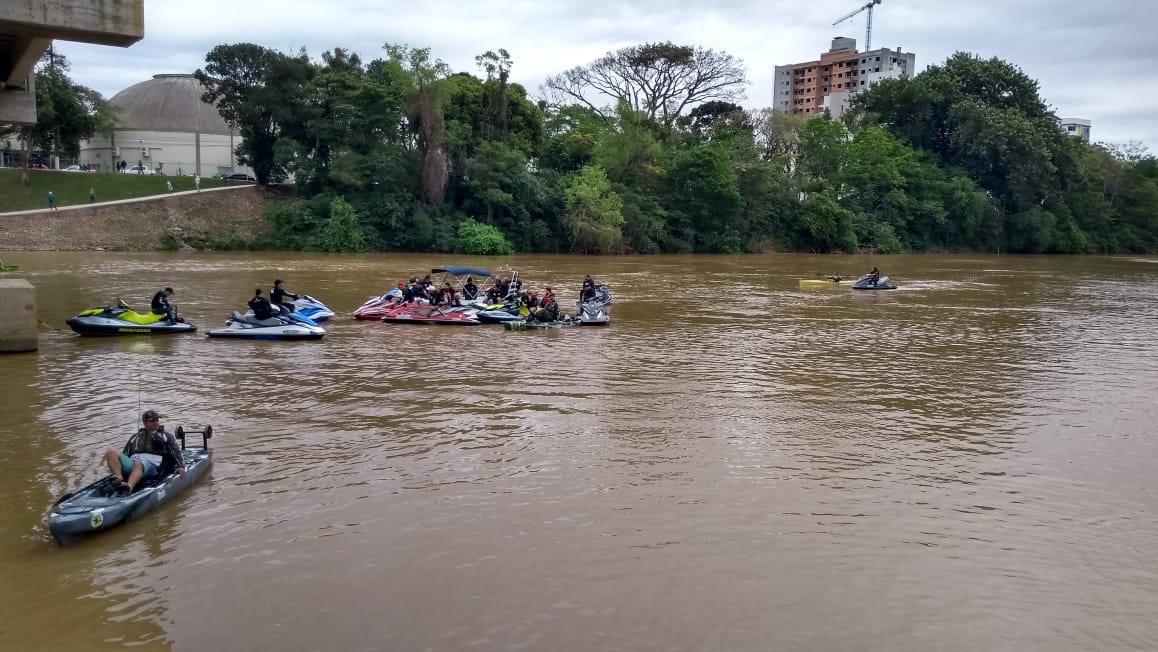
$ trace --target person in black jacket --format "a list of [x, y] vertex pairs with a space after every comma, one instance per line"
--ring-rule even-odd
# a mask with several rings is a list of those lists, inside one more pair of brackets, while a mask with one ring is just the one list
[[254, 312], [254, 317], [259, 320], [268, 319], [273, 316], [273, 309], [270, 301], [263, 296], [261, 288], [256, 288], [254, 297], [249, 300], [248, 304], [249, 308]]
[[149, 409], [142, 414], [143, 427], [131, 437], [120, 452], [109, 450], [105, 452], [105, 460], [110, 472], [118, 482], [117, 493], [130, 494], [141, 480], [174, 470], [182, 478], [185, 474], [185, 467], [183, 458], [175, 437], [166, 431], [160, 423], [160, 415], [154, 410]]
[[299, 295], [286, 290], [282, 287], [283, 279], [276, 279], [270, 293], [269, 301], [283, 310], [287, 313], [291, 313], [294, 309], [293, 305], [285, 301], [285, 297], [288, 296], [295, 300], [299, 299]]
[[153, 313], [166, 315], [167, 320], [171, 323], [175, 323], [176, 319], [175, 311], [167, 299], [175, 293], [172, 287], [165, 287], [153, 296], [151, 304], [151, 309]]

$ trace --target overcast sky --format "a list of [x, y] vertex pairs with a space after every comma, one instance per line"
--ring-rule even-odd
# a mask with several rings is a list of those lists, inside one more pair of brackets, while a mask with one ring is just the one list
[[[202, 0], [193, 4], [162, 0], [145, 0], [145, 39], [128, 49], [59, 42], [57, 47], [71, 59], [73, 79], [109, 96], [156, 73], [190, 72], [203, 65], [206, 52], [219, 43], [252, 42], [287, 52], [304, 46], [314, 57], [335, 46], [357, 51], [366, 61], [378, 57], [385, 42], [427, 48], [457, 71], [478, 73], [473, 58], [486, 50], [508, 49], [514, 63], [511, 76], [537, 98], [542, 79], [625, 46], [665, 40], [723, 51], [744, 60], [751, 83], [744, 104], [751, 108], [771, 106], [773, 66], [816, 59], [837, 35], [855, 37], [863, 50], [865, 12], [835, 28], [832, 23], [868, 0], [516, 0], [485, 2], [474, 0]], [[1103, 0], [1096, 2], [1049, 0], [885, 0], [874, 9], [872, 45], [916, 52], [918, 71], [961, 50], [1006, 59], [1040, 82], [1041, 94], [1060, 116], [1092, 119], [1094, 141], [1120, 142], [1139, 140], [1158, 151], [1158, 44], [1153, 34], [1158, 20], [1157, 0]]]

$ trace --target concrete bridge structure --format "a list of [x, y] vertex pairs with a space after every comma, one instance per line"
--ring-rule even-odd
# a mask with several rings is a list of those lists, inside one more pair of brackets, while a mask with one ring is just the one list
[[127, 47], [141, 40], [144, 35], [144, 0], [0, 0], [0, 125], [31, 125], [37, 121], [33, 70], [53, 40], [59, 40]]

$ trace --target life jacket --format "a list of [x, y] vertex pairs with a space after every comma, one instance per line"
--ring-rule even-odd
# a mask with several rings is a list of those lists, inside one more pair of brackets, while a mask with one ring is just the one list
[[270, 318], [273, 314], [271, 305], [269, 301], [263, 297], [256, 296], [248, 302], [248, 305], [253, 312], [256, 319], [262, 320]]

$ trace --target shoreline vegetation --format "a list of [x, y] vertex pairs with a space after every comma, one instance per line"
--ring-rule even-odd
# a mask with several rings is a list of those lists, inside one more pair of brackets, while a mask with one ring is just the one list
[[[477, 72], [454, 72], [427, 49], [389, 44], [370, 62], [340, 47], [313, 57], [240, 42], [214, 47], [195, 76], [208, 88], [204, 96], [243, 137], [236, 153], [262, 183], [292, 196], [263, 206], [269, 232], [251, 241], [231, 241], [231, 247], [342, 252], [401, 251], [504, 255], [512, 252], [606, 254], [792, 252], [1152, 253], [1158, 251], [1158, 162], [1140, 143], [1088, 145], [1063, 133], [1034, 80], [1009, 62], [959, 53], [909, 80], [885, 80], [858, 94], [840, 120], [741, 108], [747, 73], [742, 62], [723, 52], [666, 42], [626, 47], [547, 79], [533, 100], [524, 87], [509, 80], [514, 59], [503, 49], [476, 56]], [[836, 78], [806, 84], [856, 83]]]

